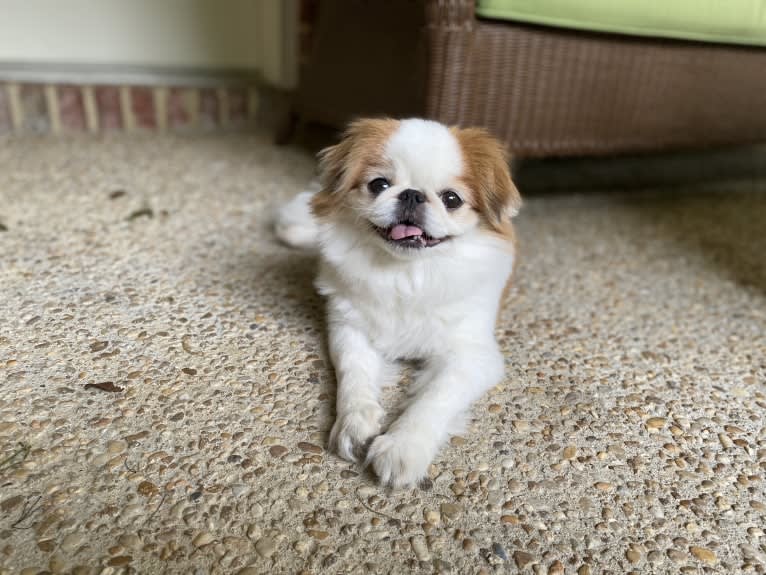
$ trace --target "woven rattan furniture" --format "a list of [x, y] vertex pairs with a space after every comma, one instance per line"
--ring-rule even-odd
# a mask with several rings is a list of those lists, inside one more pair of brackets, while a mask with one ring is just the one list
[[[473, 0], [449, 0], [365, 2], [324, 0], [321, 4], [314, 52], [296, 95], [294, 111], [299, 119], [339, 126], [352, 116], [374, 114], [405, 115], [420, 114], [450, 124], [484, 126], [504, 140], [516, 156], [590, 155], [752, 143], [766, 140], [766, 49], [706, 43], [583, 32], [476, 18]], [[369, 50], [368, 43], [389, 42], [389, 51]], [[370, 11], [380, 11], [386, 17], [378, 17]]]

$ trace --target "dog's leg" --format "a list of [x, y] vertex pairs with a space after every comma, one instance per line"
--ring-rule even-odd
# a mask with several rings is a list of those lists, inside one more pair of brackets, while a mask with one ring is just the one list
[[367, 462], [372, 465], [382, 483], [398, 487], [413, 485], [426, 475], [428, 466], [450, 434], [457, 431], [470, 405], [501, 380], [504, 369], [503, 357], [492, 340], [482, 345], [457, 345], [455, 354], [430, 360], [428, 366], [421, 375], [423, 379], [413, 400], [404, 412], [383, 435], [379, 435], [372, 443], [368, 452]]
[[333, 322], [331, 316], [329, 337], [330, 351], [337, 378], [336, 420], [330, 435], [330, 444], [341, 457], [350, 461], [356, 461], [364, 458], [363, 452], [370, 440], [379, 434], [381, 422], [384, 412], [378, 401], [380, 390], [393, 368], [370, 344], [365, 334], [343, 322]]

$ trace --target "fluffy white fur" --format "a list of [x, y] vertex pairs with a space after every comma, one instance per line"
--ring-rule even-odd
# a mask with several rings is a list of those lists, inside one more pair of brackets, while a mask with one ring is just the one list
[[278, 209], [275, 220], [275, 231], [282, 240], [293, 247], [308, 248], [316, 247], [318, 231], [318, 226], [311, 212], [310, 205], [311, 197], [320, 190], [319, 182], [315, 181], [310, 184], [307, 190], [297, 195], [288, 203]]
[[[331, 432], [330, 442], [340, 456], [355, 462], [367, 448], [366, 459], [382, 482], [397, 487], [412, 485], [425, 476], [429, 465], [449, 435], [459, 431], [469, 406], [503, 377], [504, 363], [493, 333], [501, 294], [513, 268], [514, 253], [510, 242], [479, 227], [477, 213], [469, 209], [448, 213], [435, 194], [446, 188], [460, 191], [464, 161], [457, 141], [447, 128], [433, 122], [410, 120], [402, 122], [385, 147], [386, 164], [367, 173], [365, 182], [377, 177], [388, 177], [394, 185], [371, 201], [362, 189], [354, 198], [351, 210], [320, 222], [313, 217], [309, 205], [313, 192], [303, 192], [281, 209], [275, 229], [286, 243], [303, 247], [318, 244], [322, 263], [317, 288], [327, 298], [330, 353], [338, 379], [337, 418]], [[383, 228], [392, 221], [401, 189], [420, 189], [430, 198], [424, 228], [433, 237], [452, 236], [449, 241], [413, 253], [388, 246], [385, 240], [371, 231], [369, 221]], [[397, 362], [403, 358], [423, 361], [405, 412], [382, 433], [383, 411], [379, 403], [380, 387], [397, 380]]]

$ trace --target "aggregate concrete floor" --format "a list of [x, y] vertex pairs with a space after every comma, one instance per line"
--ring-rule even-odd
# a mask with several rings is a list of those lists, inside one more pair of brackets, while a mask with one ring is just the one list
[[[639, 192], [561, 193], [528, 197], [517, 224], [524, 254], [497, 333], [507, 356], [507, 379], [474, 408], [471, 431], [453, 440], [432, 467], [431, 480], [418, 489], [389, 492], [378, 487], [370, 475], [324, 450], [333, 412], [334, 382], [323, 345], [322, 304], [312, 289], [314, 259], [276, 244], [268, 227], [272, 206], [301, 188], [313, 174], [313, 159], [299, 151], [273, 148], [266, 137], [225, 136], [200, 138], [26, 139], [0, 145], [0, 573], [102, 573], [506, 573], [569, 574], [766, 572], [766, 194], [764, 181], [727, 182]], [[403, 391], [391, 388], [385, 399], [393, 406]]]

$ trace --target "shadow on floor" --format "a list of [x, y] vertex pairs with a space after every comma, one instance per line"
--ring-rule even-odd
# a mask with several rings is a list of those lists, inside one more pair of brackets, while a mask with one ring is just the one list
[[644, 189], [648, 188], [747, 179], [766, 179], [766, 146], [749, 146], [625, 156], [581, 158], [519, 159], [514, 164], [514, 178], [522, 194], [585, 192], [594, 191]]
[[604, 194], [611, 202], [610, 191], [630, 204], [631, 209], [657, 236], [688, 248], [691, 257], [703, 256], [707, 262], [727, 275], [738, 284], [766, 293], [766, 178], [766, 146], [741, 147], [602, 158], [566, 158], [518, 160], [514, 166], [514, 177], [523, 196], [530, 198], [546, 195], [589, 194]]
[[[223, 267], [216, 270], [225, 279], [224, 283], [234, 298], [240, 298], [243, 307], [256, 302], [266, 308], [282, 329], [294, 329], [311, 333], [318, 346], [314, 351], [322, 358], [328, 358], [324, 301], [315, 290], [314, 284], [318, 271], [318, 259], [316, 254], [295, 249], [286, 248], [278, 251], [271, 251], [263, 255], [251, 251], [241, 252], [235, 260], [230, 259]], [[335, 375], [330, 361], [325, 361], [318, 381], [309, 381], [317, 386], [316, 395], [327, 394], [333, 421], [336, 390]], [[326, 430], [323, 446], [327, 444], [330, 430]], [[286, 358], [291, 350], [284, 350]]]
[[722, 273], [739, 285], [766, 294], [766, 185], [739, 183], [713, 185], [710, 191], [667, 190], [664, 196], [660, 192], [652, 193], [652, 201], [641, 201], [640, 195], [630, 201], [630, 206], [636, 216], [649, 223], [651, 228], [661, 239], [681, 246], [693, 257], [702, 257], [707, 265]]

